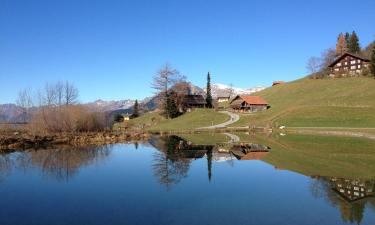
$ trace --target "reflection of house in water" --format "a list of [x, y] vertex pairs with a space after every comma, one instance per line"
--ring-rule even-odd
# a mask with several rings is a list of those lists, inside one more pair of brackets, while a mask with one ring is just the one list
[[346, 223], [354, 223], [361, 224], [367, 206], [371, 205], [375, 208], [374, 194], [375, 180], [365, 180], [355, 179], [328, 177], [324, 177], [314, 176], [311, 188], [312, 194], [314, 197], [323, 198], [333, 206], [340, 210], [342, 220]]
[[364, 198], [374, 196], [374, 193], [375, 181], [367, 181], [353, 180], [342, 178], [332, 178], [330, 179], [332, 186], [332, 188], [342, 197], [346, 200], [352, 202], [352, 201], [356, 201]]
[[258, 144], [241, 144], [239, 145], [234, 145], [231, 150], [232, 154], [239, 160], [260, 160], [266, 156], [269, 152], [270, 148], [266, 146]]

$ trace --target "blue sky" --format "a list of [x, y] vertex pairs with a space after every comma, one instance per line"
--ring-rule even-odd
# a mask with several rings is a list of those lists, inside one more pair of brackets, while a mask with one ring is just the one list
[[263, 1], [233, 0], [229, 1], [215, 0], [162, 0], [154, 1], [138, 0], [134, 1], [54, 0], [0, 0], [0, 103], [15, 102], [19, 88], [37, 89], [46, 83], [61, 80], [69, 80], [80, 89], [80, 101], [85, 102], [97, 99], [111, 100], [143, 98], [154, 93], [150, 86], [152, 77], [163, 64], [168, 62], [188, 77], [190, 81], [199, 86], [204, 86], [206, 73], [211, 71], [213, 83], [231, 84], [245, 88], [260, 85], [269, 86], [273, 80], [284, 80], [288, 81], [300, 78], [306, 74], [306, 62], [310, 56], [319, 56], [324, 49], [334, 47], [337, 35], [342, 32], [355, 30], [360, 37], [361, 45], [365, 46], [375, 39], [375, 0], [352, 1], [343, 0], [337, 1], [322, 0], [308, 1]]

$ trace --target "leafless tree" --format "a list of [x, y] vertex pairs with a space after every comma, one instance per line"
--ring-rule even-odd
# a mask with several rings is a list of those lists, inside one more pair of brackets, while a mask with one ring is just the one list
[[178, 83], [184, 82], [186, 79], [186, 77], [180, 74], [180, 72], [172, 67], [167, 63], [153, 76], [152, 88], [155, 89], [158, 95], [160, 100], [159, 105], [162, 109], [164, 109], [166, 105], [169, 89], [173, 86]]
[[234, 84], [230, 83], [228, 88], [227, 91], [230, 99], [231, 97], [232, 99], [234, 92], [234, 90], [233, 85]]
[[336, 58], [336, 53], [335, 49], [329, 48], [322, 52], [321, 56], [321, 60], [320, 71], [322, 71], [326, 69]]
[[73, 85], [67, 81], [66, 82], [64, 88], [65, 89], [65, 93], [64, 98], [65, 96], [65, 104], [68, 105], [76, 104], [78, 100], [79, 93], [77, 88]]
[[321, 64], [321, 60], [317, 57], [311, 57], [308, 61], [308, 62], [306, 67], [309, 73], [313, 74], [318, 72], [320, 68]]
[[16, 101], [16, 104], [21, 107], [23, 112], [22, 111], [23, 122], [26, 123], [28, 119], [29, 115], [29, 111], [30, 109], [33, 105], [31, 90], [32, 89], [23, 89], [18, 93], [18, 97]]

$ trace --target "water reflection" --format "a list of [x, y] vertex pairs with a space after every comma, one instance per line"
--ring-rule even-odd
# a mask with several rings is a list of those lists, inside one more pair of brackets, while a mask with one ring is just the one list
[[326, 200], [329, 204], [336, 208], [340, 210], [342, 220], [347, 223], [354, 223], [361, 224], [364, 216], [364, 212], [367, 205], [375, 211], [375, 202], [374, 198], [375, 180], [366, 180], [330, 177], [313, 177], [312, 182], [310, 188], [313, 196], [317, 198], [322, 198]]
[[17, 168], [21, 169], [26, 173], [34, 168], [38, 168], [42, 173], [42, 175], [48, 178], [51, 178], [62, 181], [67, 181], [76, 175], [82, 166], [83, 167], [95, 163], [101, 162], [109, 156], [110, 152], [110, 146], [97, 146], [75, 147], [67, 146], [65, 147], [61, 147], [57, 149], [33, 150], [8, 154], [2, 154], [0, 157], [0, 181], [10, 174], [10, 173], [13, 168]]
[[158, 137], [150, 140], [150, 144], [158, 150], [160, 150], [154, 154], [154, 162], [153, 167], [155, 176], [157, 177], [160, 183], [166, 186], [167, 190], [171, 189], [172, 185], [178, 184], [181, 180], [187, 177], [191, 162], [194, 160], [204, 158], [207, 160], [207, 168], [208, 180], [211, 181], [212, 177], [212, 162], [227, 162], [232, 166], [235, 160], [260, 160], [268, 154], [270, 148], [266, 146], [258, 144], [241, 143], [235, 144], [221, 144], [209, 145], [195, 144], [177, 136], [167, 136], [165, 137]]

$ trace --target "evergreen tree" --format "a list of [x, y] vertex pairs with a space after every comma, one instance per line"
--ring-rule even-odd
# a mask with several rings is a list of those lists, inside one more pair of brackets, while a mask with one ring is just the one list
[[359, 42], [359, 39], [355, 31], [354, 30], [350, 36], [348, 50], [351, 54], [352, 53], [356, 54], [360, 52], [361, 50]]
[[171, 92], [173, 93], [168, 94], [168, 96], [166, 106], [166, 111], [165, 109], [168, 118], [175, 118], [179, 116], [179, 114], [176, 103], [175, 97], [175, 93]]
[[373, 46], [372, 56], [371, 54], [370, 69], [371, 73], [375, 78], [375, 43]]
[[137, 100], [136, 100], [134, 105], [133, 110], [132, 118], [136, 118], [139, 117], [139, 105]]
[[212, 100], [213, 102], [211, 91], [211, 80], [210, 73], [208, 73], [207, 78], [207, 86], [206, 93], [207, 91], [206, 100], [207, 106], [208, 108], [212, 108], [213, 104]]
[[345, 38], [347, 49], [349, 47], [350, 43], [350, 34], [351, 33], [347, 32], [345, 34]]

